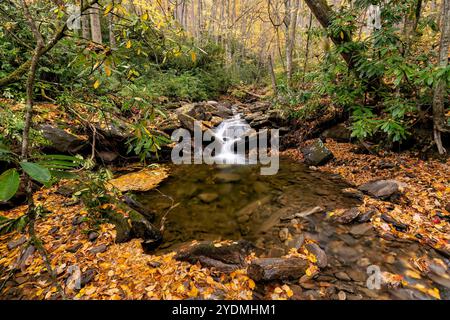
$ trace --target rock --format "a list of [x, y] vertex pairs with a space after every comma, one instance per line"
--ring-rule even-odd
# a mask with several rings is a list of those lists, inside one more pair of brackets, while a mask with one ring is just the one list
[[409, 227], [405, 224], [394, 219], [394, 218], [387, 214], [383, 213], [381, 216], [381, 219], [388, 223], [393, 225], [398, 231], [402, 231], [403, 232], [407, 230], [408, 228]]
[[303, 245], [305, 238], [306, 237], [302, 234], [289, 241], [289, 242], [287, 246], [289, 248], [295, 248], [296, 250], [301, 249], [299, 248]]
[[327, 256], [324, 250], [321, 249], [317, 244], [313, 243], [309, 243], [305, 245], [306, 249], [316, 257], [317, 261], [317, 266], [320, 268], [324, 268], [326, 267], [328, 263]]
[[215, 106], [215, 110], [211, 111], [212, 115], [216, 116], [217, 117], [223, 118], [225, 119], [230, 117], [233, 116], [233, 112], [227, 107], [221, 104], [217, 104], [219, 105]]
[[228, 245], [209, 242], [203, 242], [196, 244], [183, 247], [175, 256], [175, 259], [181, 261], [186, 261], [192, 264], [199, 262], [205, 267], [213, 267], [222, 272], [229, 273], [238, 269], [245, 267], [246, 265], [245, 257], [255, 248], [249, 241], [241, 240]]
[[364, 196], [364, 194], [359, 190], [352, 188], [346, 188], [342, 190], [342, 193], [346, 196], [352, 198], [358, 199], [359, 200], [363, 200]]
[[82, 247], [82, 243], [78, 243], [66, 249], [66, 251], [71, 253], [75, 253]]
[[120, 154], [118, 152], [112, 151], [99, 151], [98, 153], [97, 151], [97, 156], [104, 162], [110, 163], [116, 161]]
[[355, 207], [344, 211], [344, 213], [343, 214], [335, 218], [335, 221], [342, 224], [348, 224], [354, 221], [360, 214], [360, 210], [356, 207]]
[[240, 217], [239, 215], [237, 219], [238, 223], [242, 223], [240, 224], [248, 222], [250, 219], [249, 215], [241, 215]]
[[287, 228], [282, 228], [279, 232], [279, 236], [280, 240], [284, 242], [285, 241], [288, 239], [289, 235], [289, 229]]
[[364, 223], [370, 221], [372, 217], [376, 212], [376, 210], [374, 209], [369, 209], [369, 210], [365, 212], [360, 214], [357, 218], [356, 221], [359, 223]]
[[196, 122], [197, 120], [185, 114], [179, 114], [178, 117], [182, 127], [192, 132], [194, 132], [194, 130], [196, 126]]
[[241, 176], [237, 174], [231, 173], [219, 173], [214, 176], [214, 180], [217, 182], [222, 183], [226, 183], [237, 182], [241, 180]]
[[137, 191], [144, 192], [152, 189], [168, 177], [168, 169], [160, 165], [157, 169], [144, 169], [137, 172], [126, 174], [114, 179], [110, 180], [110, 184], [122, 192], [133, 191]]
[[349, 269], [348, 271], [347, 269], [347, 273], [352, 280], [358, 282], [362, 282], [366, 281], [368, 275], [363, 272], [356, 269]]
[[359, 190], [364, 192], [373, 197], [381, 199], [387, 199], [391, 197], [400, 193], [404, 185], [404, 184], [399, 182], [395, 180], [378, 180], [369, 182], [358, 187]]
[[290, 258], [262, 258], [253, 260], [249, 266], [248, 265], [247, 273], [250, 278], [256, 281], [270, 281], [277, 280], [298, 279], [305, 274], [306, 270], [308, 267], [308, 261], [304, 259], [296, 257], [292, 257]]
[[369, 231], [372, 230], [373, 227], [371, 223], [362, 223], [364, 224], [359, 224], [354, 226], [350, 229], [350, 233], [355, 236], [359, 236], [363, 235]]
[[323, 165], [330, 161], [334, 156], [328, 148], [326, 148], [322, 141], [318, 138], [313, 144], [309, 146], [302, 149], [301, 151], [304, 155], [305, 163], [308, 165], [318, 166]]
[[87, 141], [82, 138], [69, 133], [62, 129], [48, 125], [42, 125], [39, 129], [42, 131], [44, 138], [50, 141], [48, 148], [52, 149], [60, 153], [71, 154], [77, 154], [87, 145]]
[[335, 272], [335, 277], [340, 280], [347, 281], [351, 281], [351, 279], [349, 275], [347, 273], [343, 272], [337, 272], [336, 274]]
[[12, 250], [20, 246], [25, 243], [26, 243], [27, 239], [25, 236], [22, 236], [22, 237], [16, 240], [15, 240], [8, 242], [7, 246], [8, 250]]
[[315, 207], [301, 212], [294, 215], [295, 218], [304, 218], [310, 215], [317, 213], [323, 212], [325, 208], [318, 206]]
[[202, 193], [197, 196], [201, 201], [203, 201], [205, 203], [210, 203], [214, 201], [219, 197], [217, 193]]
[[99, 237], [99, 233], [95, 231], [91, 231], [90, 233], [89, 231], [88, 237], [89, 241], [93, 242], [94, 241]]
[[345, 124], [341, 123], [340, 123], [326, 130], [322, 133], [321, 138], [325, 139], [330, 138], [340, 142], [349, 142], [351, 139], [351, 131]]
[[251, 128], [260, 129], [267, 126], [270, 126], [271, 124], [267, 115], [256, 116], [250, 123]]
[[89, 250], [89, 252], [93, 254], [102, 253], [106, 251], [107, 249], [107, 245], [103, 244], [100, 245], [95, 247]]
[[97, 273], [97, 270], [95, 269], [89, 269], [82, 273], [80, 283], [82, 288], [83, 287], [85, 286], [92, 281]]
[[339, 300], [346, 300], [346, 293], [343, 291], [339, 291], [338, 296]]
[[85, 221], [85, 217], [83, 216], [75, 216], [72, 220], [72, 225], [77, 226], [75, 225], [79, 225]]

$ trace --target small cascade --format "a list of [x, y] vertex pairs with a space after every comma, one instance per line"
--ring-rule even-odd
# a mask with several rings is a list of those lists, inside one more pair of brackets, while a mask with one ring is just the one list
[[214, 129], [214, 136], [220, 147], [216, 152], [214, 159], [215, 163], [222, 164], [246, 164], [246, 158], [245, 154], [240, 154], [234, 150], [235, 145], [243, 139], [245, 139], [245, 137], [251, 129], [250, 125], [240, 116], [242, 115], [235, 112], [235, 115], [231, 118], [223, 121], [218, 127]]

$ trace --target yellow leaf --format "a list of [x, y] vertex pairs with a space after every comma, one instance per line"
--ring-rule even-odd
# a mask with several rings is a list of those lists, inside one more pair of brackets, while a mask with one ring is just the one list
[[110, 77], [111, 75], [111, 67], [110, 69], [109, 65], [105, 65], [104, 71], [105, 69], [105, 75], [106, 73], [107, 77]]
[[148, 17], [148, 13], [144, 13], [142, 16], [142, 20], [146, 21], [147, 19], [148, 21], [149, 15]]
[[341, 40], [342, 39], [344, 39], [344, 34], [342, 30], [340, 33]]
[[104, 13], [104, 15], [106, 15], [111, 12], [111, 11], [113, 8], [113, 3], [109, 3], [106, 7]]
[[251, 279], [248, 280], [249, 287], [252, 291], [255, 287], [255, 282]]
[[127, 49], [131, 48], [132, 44], [131, 40], [128, 40], [126, 44], [126, 48], [129, 48]]
[[100, 81], [98, 80], [97, 79], [93, 85], [94, 89], [97, 89], [100, 85]]
[[197, 56], [196, 58], [196, 53], [193, 51], [191, 51], [191, 58], [193, 62], [196, 62]]

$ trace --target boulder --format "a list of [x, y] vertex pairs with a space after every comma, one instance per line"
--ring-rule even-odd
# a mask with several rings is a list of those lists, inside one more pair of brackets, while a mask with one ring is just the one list
[[396, 180], [376, 180], [364, 184], [358, 187], [359, 190], [373, 197], [380, 199], [388, 199], [392, 197], [401, 193], [404, 184]]
[[334, 158], [334, 156], [331, 151], [327, 148], [325, 146], [321, 140], [317, 139], [313, 144], [309, 146], [302, 149], [301, 152], [303, 153], [306, 164], [314, 166], [318, 166], [326, 164], [329, 161]]
[[168, 171], [166, 167], [161, 166], [155, 169], [145, 169], [135, 172], [123, 175], [117, 178], [113, 179], [109, 181], [110, 185], [116, 188], [121, 192], [132, 191], [139, 191], [144, 192], [152, 189], [168, 177]]
[[67, 132], [65, 130], [49, 125], [43, 125], [39, 128], [42, 132], [44, 138], [50, 141], [50, 145], [46, 148], [52, 149], [60, 153], [69, 154], [76, 154], [80, 152], [83, 148], [87, 146], [87, 140]]

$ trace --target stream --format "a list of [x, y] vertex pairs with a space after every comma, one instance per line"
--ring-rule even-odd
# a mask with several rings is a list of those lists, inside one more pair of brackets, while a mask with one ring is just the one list
[[[344, 225], [327, 218], [327, 212], [337, 209], [348, 209], [358, 205], [361, 201], [342, 191], [350, 186], [338, 175], [324, 173], [288, 158], [281, 158], [279, 171], [276, 175], [260, 176], [260, 165], [250, 165], [233, 155], [231, 145], [240, 139], [227, 134], [227, 129], [232, 127], [244, 133], [249, 127], [238, 113], [233, 118], [225, 121], [218, 127], [215, 134], [224, 146], [216, 157], [229, 164], [219, 164], [171, 165], [169, 178], [155, 190], [138, 195], [139, 202], [155, 213], [157, 225], [166, 217], [163, 243], [156, 253], [162, 253], [176, 249], [193, 240], [249, 240], [264, 252], [263, 256], [280, 257], [288, 253], [289, 249], [300, 247], [306, 238], [315, 240], [326, 252], [328, 264], [313, 280], [290, 282], [291, 288], [295, 288], [299, 299], [340, 299], [344, 295], [346, 299], [432, 299], [426, 292], [429, 288], [438, 288], [442, 299], [450, 299], [450, 281], [447, 275], [423, 278], [414, 271], [413, 260], [422, 257], [443, 259], [435, 251], [412, 241], [382, 239], [375, 232], [370, 221]], [[401, 275], [410, 285], [400, 288], [384, 285], [379, 289], [369, 289], [367, 283], [370, 268]], [[322, 207], [322, 211], [297, 217], [293, 216], [316, 207]]]

